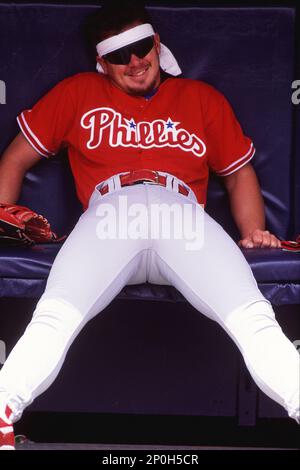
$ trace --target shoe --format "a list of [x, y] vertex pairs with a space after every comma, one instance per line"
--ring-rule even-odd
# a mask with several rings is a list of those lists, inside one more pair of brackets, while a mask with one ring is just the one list
[[8, 407], [10, 406], [6, 406], [5, 412], [4, 415], [0, 415], [0, 450], [15, 450], [15, 442], [13, 426], [11, 420], [10, 422], [10, 417], [12, 414], [12, 410]]

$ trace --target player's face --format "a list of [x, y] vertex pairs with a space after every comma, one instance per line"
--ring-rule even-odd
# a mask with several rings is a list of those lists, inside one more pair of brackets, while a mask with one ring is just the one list
[[140, 58], [136, 55], [132, 54], [129, 63], [126, 65], [121, 65], [111, 64], [109, 61], [99, 57], [97, 59], [102, 66], [105, 72], [115, 84], [118, 87], [127, 93], [133, 95], [144, 95], [159, 86], [160, 80], [159, 54], [160, 48], [160, 42], [159, 35], [155, 33], [154, 40], [154, 44], [152, 48], [144, 57]]

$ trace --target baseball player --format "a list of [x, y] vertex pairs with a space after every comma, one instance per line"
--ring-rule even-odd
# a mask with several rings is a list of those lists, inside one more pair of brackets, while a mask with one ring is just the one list
[[[14, 204], [17, 200], [24, 173], [41, 158], [51, 158], [63, 145], [67, 147], [78, 196], [85, 211], [57, 255], [50, 273], [45, 291], [37, 304], [31, 321], [2, 368], [0, 375], [0, 447], [13, 449], [14, 445], [13, 423], [19, 419], [24, 409], [55, 380], [69, 347], [84, 325], [107, 306], [125, 285], [148, 282], [175, 286], [198, 311], [219, 323], [237, 345], [255, 382], [270, 397], [284, 407], [290, 416], [299, 422], [299, 354], [280, 328], [270, 304], [259, 291], [251, 270], [239, 248], [218, 223], [205, 212], [206, 194], [209, 169], [222, 177], [229, 194], [233, 216], [241, 233], [240, 247], [280, 247], [279, 239], [265, 230], [263, 203], [256, 177], [250, 162], [254, 154], [253, 141], [244, 135], [227, 100], [214, 88], [202, 82], [181, 78], [179, 65], [170, 50], [162, 44], [147, 12], [138, 2], [109, 2], [95, 16], [90, 26], [97, 50], [97, 72], [79, 74], [63, 80], [29, 110], [24, 111], [17, 117], [21, 131], [3, 155], [0, 168], [0, 201]], [[170, 210], [178, 217], [172, 227]]]

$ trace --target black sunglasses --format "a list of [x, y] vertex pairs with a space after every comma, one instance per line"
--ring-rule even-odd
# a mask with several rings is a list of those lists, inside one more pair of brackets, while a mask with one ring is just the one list
[[111, 64], [118, 65], [126, 65], [130, 62], [132, 53], [138, 57], [138, 58], [142, 58], [146, 56], [150, 52], [153, 47], [154, 43], [154, 37], [150, 36], [121, 48], [107, 54], [102, 57]]

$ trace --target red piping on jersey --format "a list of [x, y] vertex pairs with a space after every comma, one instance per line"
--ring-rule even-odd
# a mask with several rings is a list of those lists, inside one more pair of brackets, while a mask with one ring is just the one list
[[23, 112], [17, 117], [17, 121], [25, 137], [36, 151], [43, 156], [48, 157], [52, 155], [54, 155], [54, 153], [49, 151], [40, 141], [35, 135], [30, 128], [26, 120]]

